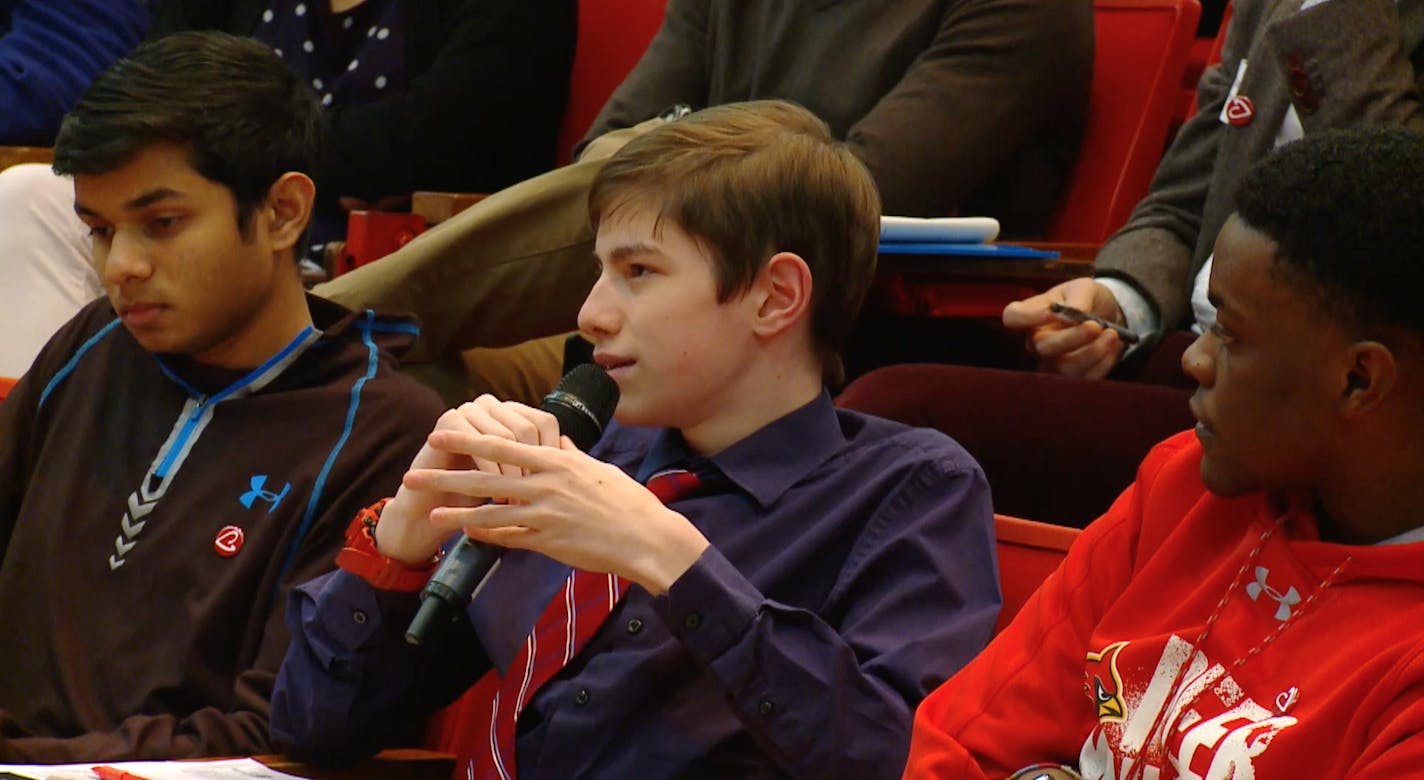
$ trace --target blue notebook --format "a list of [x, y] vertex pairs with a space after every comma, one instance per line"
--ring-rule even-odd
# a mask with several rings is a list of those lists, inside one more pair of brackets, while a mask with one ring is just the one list
[[950, 256], [995, 257], [1019, 259], [1046, 259], [1060, 257], [1060, 252], [1036, 249], [1009, 244], [1001, 244], [936, 242], [932, 243], [916, 242], [882, 242], [879, 246], [879, 253], [884, 254], [938, 255]]

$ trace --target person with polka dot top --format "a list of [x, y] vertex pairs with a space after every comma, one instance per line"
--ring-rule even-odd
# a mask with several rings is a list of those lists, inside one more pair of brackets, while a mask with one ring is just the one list
[[155, 0], [153, 35], [181, 29], [216, 29], [257, 38], [272, 47], [290, 67], [307, 78], [327, 110], [333, 150], [321, 173], [315, 241], [344, 234], [346, 206], [394, 205], [416, 190], [492, 192], [554, 167], [557, 135], [567, 94], [576, 28], [576, 0]]
[[[567, 95], [576, 29], [576, 0], [149, 0], [150, 38], [181, 30], [216, 30], [257, 38], [275, 49], [289, 66], [304, 76], [325, 107], [331, 150], [317, 177], [319, 198], [312, 226], [312, 246], [344, 237], [349, 209], [370, 207], [399, 208], [414, 190], [492, 192], [550, 169], [555, 163], [558, 131]], [[19, 377], [57, 327], [102, 292], [83, 227], [70, 213], [70, 184], [38, 165], [0, 179], [0, 275], [9, 285], [0, 289], [0, 328], [11, 335], [0, 347], [0, 377]], [[12, 117], [0, 88], [0, 127]], [[143, 36], [140, 28], [112, 58], [119, 56]], [[95, 4], [65, 1], [63, 7]]]

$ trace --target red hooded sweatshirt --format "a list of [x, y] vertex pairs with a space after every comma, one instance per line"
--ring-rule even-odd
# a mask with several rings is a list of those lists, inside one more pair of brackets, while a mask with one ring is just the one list
[[917, 712], [906, 778], [1001, 778], [1036, 761], [1075, 765], [1086, 779], [1424, 778], [1424, 542], [1354, 546], [1321, 542], [1307, 502], [1260, 494], [1228, 499], [1210, 494], [1199, 479], [1201, 448], [1189, 431], [1158, 445], [1143, 462], [1136, 482], [1078, 540], [1062, 565], [982, 654], [928, 697]]

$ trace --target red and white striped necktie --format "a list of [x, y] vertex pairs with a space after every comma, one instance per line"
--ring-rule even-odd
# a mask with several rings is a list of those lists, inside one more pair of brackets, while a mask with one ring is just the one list
[[[483, 780], [512, 780], [515, 776], [515, 730], [518, 717], [535, 693], [578, 654], [612, 612], [628, 588], [629, 582], [611, 574], [597, 574], [574, 569], [542, 613], [520, 651], [512, 661], [489, 705], [488, 739], [477, 745], [468, 763], [468, 777]], [[701, 486], [702, 481], [695, 472], [672, 468], [653, 475], [645, 485], [665, 504], [690, 495]]]

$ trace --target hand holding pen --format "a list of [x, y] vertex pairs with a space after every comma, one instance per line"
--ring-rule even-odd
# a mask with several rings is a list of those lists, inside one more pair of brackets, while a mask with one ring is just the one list
[[1140, 337], [1121, 325], [1123, 316], [1115, 298], [1106, 286], [1088, 276], [1059, 284], [1045, 292], [1010, 304], [1003, 311], [1003, 323], [1007, 329], [1028, 331], [1026, 342], [1028, 350], [1036, 356], [1042, 369], [1077, 377], [1095, 379], [1106, 376], [1123, 354], [1126, 345], [1138, 341]]
[[1049, 306], [1050, 312], [1065, 322], [1075, 324], [1086, 322], [1093, 322], [1106, 329], [1115, 331], [1124, 344], [1134, 344], [1141, 340], [1139, 336], [1122, 325], [1111, 322], [1101, 317], [1058, 302], [1052, 302]]

